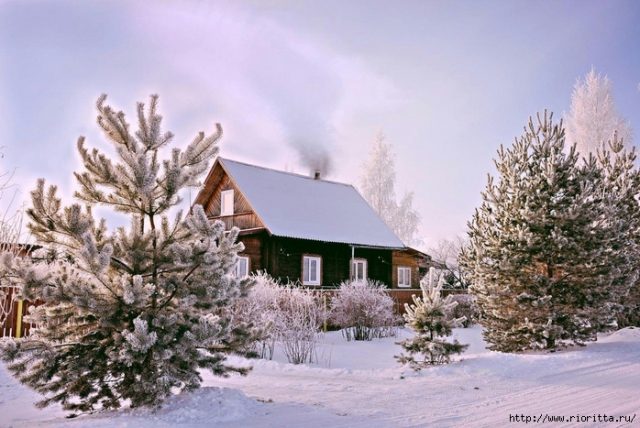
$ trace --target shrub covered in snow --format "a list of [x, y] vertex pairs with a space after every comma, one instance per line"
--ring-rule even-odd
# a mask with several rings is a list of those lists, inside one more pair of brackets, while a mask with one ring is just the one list
[[[442, 278], [438, 281], [435, 271], [432, 267], [429, 275], [421, 280], [422, 297], [412, 296], [414, 304], [405, 304], [406, 312], [404, 316], [408, 327], [414, 330], [415, 334], [413, 338], [402, 341], [400, 344], [407, 353], [396, 357], [400, 363], [409, 364], [415, 371], [429, 365], [449, 363], [451, 354], [460, 354], [469, 346], [461, 344], [456, 340], [452, 342], [447, 341], [446, 337], [452, 333], [452, 328], [459, 326], [466, 319], [462, 318], [455, 319], [450, 316], [457, 304], [450, 295], [443, 299], [441, 294]], [[422, 356], [418, 360], [416, 356]]]
[[281, 292], [282, 285], [278, 284], [272, 277], [265, 273], [260, 273], [253, 275], [254, 285], [245, 297], [238, 299], [234, 307], [234, 322], [240, 324], [251, 325], [253, 328], [253, 335], [254, 341], [247, 344], [247, 353], [272, 360], [277, 336], [276, 329], [277, 325], [278, 303], [278, 299]]
[[287, 285], [282, 287], [277, 300], [275, 332], [278, 340], [289, 362], [296, 364], [310, 362], [314, 359], [318, 333], [325, 318], [324, 309], [312, 290]]
[[343, 282], [338, 290], [331, 300], [330, 311], [330, 319], [332, 323], [342, 328], [344, 337], [348, 340], [370, 340], [383, 337], [395, 336], [398, 320], [393, 311], [394, 303], [393, 299], [386, 293], [384, 285], [376, 281], [367, 280], [365, 281], [355, 281]]
[[313, 361], [319, 330], [326, 318], [324, 308], [312, 290], [297, 287], [292, 284], [283, 285], [267, 274], [261, 273], [254, 276], [255, 285], [247, 296], [239, 301], [236, 307], [236, 317], [244, 323], [256, 326], [256, 341], [253, 347], [261, 357], [271, 359], [277, 344], [290, 362], [296, 364]]

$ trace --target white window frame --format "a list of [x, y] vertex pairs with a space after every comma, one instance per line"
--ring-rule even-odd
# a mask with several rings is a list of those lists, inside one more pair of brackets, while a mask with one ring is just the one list
[[[351, 260], [351, 279], [355, 281], [366, 281], [368, 277], [368, 264], [366, 259], [362, 258], [355, 258]], [[363, 265], [363, 278], [358, 278], [357, 276], [358, 272], [357, 268], [359, 264]]]
[[[411, 288], [411, 268], [406, 266], [398, 266], [397, 271], [397, 286], [400, 288]], [[403, 280], [407, 280], [406, 282]]]
[[223, 190], [221, 193], [221, 202], [220, 207], [221, 205], [220, 214], [222, 216], [228, 216], [234, 214], [234, 192], [233, 188], [228, 190]]
[[[237, 259], [234, 272], [236, 277], [240, 278], [248, 276], [250, 271], [250, 260], [248, 256], [238, 256]], [[245, 270], [245, 272], [242, 272], [242, 262], [244, 262]]]
[[[303, 285], [312, 285], [317, 286], [321, 285], [322, 269], [322, 257], [318, 256], [310, 255], [303, 255], [302, 266], [302, 281]], [[313, 261], [315, 261], [316, 270], [315, 273], [315, 280], [311, 280], [311, 266]]]

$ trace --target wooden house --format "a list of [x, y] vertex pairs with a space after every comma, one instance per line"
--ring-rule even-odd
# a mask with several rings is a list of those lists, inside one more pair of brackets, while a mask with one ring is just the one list
[[375, 279], [392, 288], [416, 288], [431, 263], [430, 257], [419, 251], [405, 246], [379, 217], [352, 185], [323, 180], [318, 175], [312, 177], [270, 169], [222, 158], [217, 158], [194, 202], [203, 206], [209, 218], [224, 222], [227, 229], [237, 226], [240, 230], [239, 239], [246, 249], [238, 256], [237, 275], [245, 275], [251, 272], [264, 271], [283, 281], [293, 281], [309, 287], [333, 287], [348, 279]]

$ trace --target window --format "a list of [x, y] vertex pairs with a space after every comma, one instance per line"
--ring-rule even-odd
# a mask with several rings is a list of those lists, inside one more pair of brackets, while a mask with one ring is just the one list
[[221, 192], [221, 211], [220, 215], [223, 216], [229, 215], [233, 215], [234, 211], [234, 193], [233, 188], [229, 190], [225, 190]]
[[238, 258], [235, 267], [235, 276], [241, 278], [249, 275], [249, 257], [243, 256], [238, 256]]
[[403, 288], [411, 287], [411, 268], [407, 267], [398, 267], [398, 287], [405, 287]]
[[367, 259], [353, 259], [352, 264], [351, 272], [351, 276], [352, 280], [359, 281], [365, 281], [367, 278]]
[[303, 285], [321, 285], [321, 257], [315, 256], [303, 256]]

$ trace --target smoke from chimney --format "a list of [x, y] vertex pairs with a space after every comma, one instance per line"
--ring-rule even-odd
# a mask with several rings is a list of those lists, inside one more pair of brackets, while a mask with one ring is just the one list
[[318, 145], [314, 145], [302, 143], [298, 143], [294, 145], [298, 153], [300, 160], [304, 166], [308, 168], [311, 177], [315, 179], [319, 179], [328, 175], [332, 170], [332, 162], [327, 149]]

